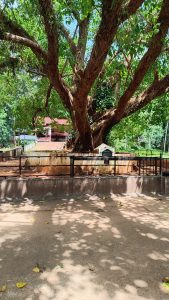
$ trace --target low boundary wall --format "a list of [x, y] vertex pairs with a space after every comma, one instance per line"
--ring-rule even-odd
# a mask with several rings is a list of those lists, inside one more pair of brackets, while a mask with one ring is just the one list
[[0, 179], [0, 199], [9, 198], [26, 198], [26, 197], [39, 200], [44, 198], [61, 196], [72, 195], [79, 195], [88, 194], [92, 195], [96, 194], [108, 196], [113, 194], [117, 195], [130, 194], [142, 194], [155, 196], [156, 195], [162, 195], [169, 196], [169, 177], [151, 176], [144, 177], [142, 176], [119, 176], [115, 177], [91, 177], [86, 177], [64, 178], [63, 177], [57, 178], [32, 178], [26, 179], [18, 178]]
[[0, 151], [0, 161], [2, 161], [10, 158], [19, 157], [21, 155], [22, 151], [22, 147], [15, 147], [17, 148], [13, 148], [8, 150]]

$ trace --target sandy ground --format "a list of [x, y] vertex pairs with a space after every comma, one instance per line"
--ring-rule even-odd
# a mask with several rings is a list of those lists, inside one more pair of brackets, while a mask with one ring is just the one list
[[[0, 299], [9, 300], [13, 299], [18, 300], [126, 300], [162, 300], [169, 299], [169, 293], [162, 286], [162, 278], [169, 275], [169, 203], [167, 199], [119, 197], [102, 198], [87, 195], [82, 197], [59, 199], [42, 199], [42, 201], [34, 201], [30, 199], [13, 200], [7, 199], [0, 203], [0, 285], [7, 284], [7, 291], [0, 294]], [[15, 284], [21, 281], [26, 282], [28, 286], [18, 290]], [[38, 264], [43, 269], [43, 273], [35, 273], [31, 270]]]

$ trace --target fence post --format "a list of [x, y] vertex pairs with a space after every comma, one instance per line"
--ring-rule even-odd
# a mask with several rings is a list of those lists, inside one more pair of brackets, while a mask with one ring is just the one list
[[116, 157], [114, 155], [114, 176], [116, 176]]
[[22, 161], [21, 160], [22, 158], [20, 154], [19, 159], [19, 173], [21, 177], [22, 167]]
[[160, 153], [160, 175], [162, 175], [162, 153]]
[[139, 156], [139, 162], [138, 160], [139, 166], [139, 177], [141, 174], [141, 158]]
[[155, 175], [158, 175], [157, 168], [157, 159], [155, 157]]
[[70, 156], [70, 177], [74, 177], [74, 156]]

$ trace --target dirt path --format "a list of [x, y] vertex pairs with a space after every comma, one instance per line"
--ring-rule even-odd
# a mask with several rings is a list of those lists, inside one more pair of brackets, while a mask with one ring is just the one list
[[[169, 274], [169, 203], [167, 199], [137, 198], [109, 198], [101, 199], [95, 196], [58, 199], [43, 199], [39, 202], [28, 199], [17, 200], [11, 203], [10, 199], [0, 202], [0, 285], [7, 284], [7, 291], [0, 294], [0, 299], [7, 300], [108, 300], [162, 300], [169, 299], [169, 293], [162, 291], [161, 279]], [[27, 283], [26, 287], [20, 290], [15, 287], [17, 281], [23, 281]], [[43, 269], [43, 273], [35, 273], [31, 270], [38, 264]]]

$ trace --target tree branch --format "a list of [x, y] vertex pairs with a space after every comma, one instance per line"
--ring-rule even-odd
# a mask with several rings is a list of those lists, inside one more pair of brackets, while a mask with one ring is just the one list
[[47, 77], [47, 74], [46, 74], [40, 70], [36, 69], [29, 68], [28, 67], [27, 72], [38, 76], [45, 77]]
[[122, 13], [120, 17], [120, 21], [123, 22], [128, 19], [130, 15], [134, 14], [138, 9], [144, 2], [144, 0], [130, 0], [129, 4], [125, 8]]
[[169, 92], [169, 74], [162, 79], [158, 81], [153, 82], [151, 86], [145, 91], [136, 97], [133, 97], [128, 103], [124, 117], [130, 115], [144, 107], [153, 100], [158, 97]]
[[124, 118], [129, 116], [144, 107], [152, 101], [158, 97], [159, 97], [169, 92], [169, 74], [164, 77], [164, 78], [157, 82], [153, 82], [149, 88], [137, 96], [132, 98], [128, 103], [126, 107], [126, 109], [121, 116], [120, 120], [116, 118], [116, 110], [117, 109], [113, 108], [107, 111], [97, 120], [95, 122], [92, 126], [93, 132], [93, 134], [95, 134], [101, 130], [103, 130], [107, 131], [112, 127], [117, 124]]
[[159, 31], [158, 33], [154, 35], [150, 43], [149, 49], [148, 50], [140, 61], [138, 66], [135, 72], [133, 79], [129, 85], [127, 89], [121, 98], [120, 98], [116, 112], [116, 118], [120, 119], [124, 112], [128, 102], [131, 98], [141, 83], [145, 75], [149, 69], [155, 61], [161, 52], [164, 43], [164, 39], [167, 34], [169, 26], [169, 2], [168, 0], [164, 0], [162, 6], [160, 14], [158, 20], [159, 25], [160, 23]]
[[[54, 9], [52, 4], [52, 0], [39, 0], [40, 11], [44, 21], [45, 30], [47, 35], [48, 45], [48, 53], [46, 53], [32, 37], [19, 25], [12, 21], [0, 10], [0, 24], [2, 24], [0, 32], [0, 39], [23, 45], [29, 47], [36, 56], [41, 59], [43, 58], [48, 64], [45, 67], [45, 72], [47, 76], [50, 80], [55, 89], [58, 93], [60, 97], [61, 97], [66, 108], [71, 112], [71, 107], [72, 105], [70, 100], [72, 95], [71, 95], [70, 91], [59, 74], [58, 67], [58, 40], [57, 23], [55, 19], [55, 14]], [[9, 32], [4, 33], [4, 29], [8, 29]]]
[[9, 17], [5, 15], [3, 10], [0, 10], [0, 23], [2, 27], [1, 30], [3, 31], [7, 31], [15, 35], [17, 35], [23, 37], [24, 37], [35, 42], [35, 40], [22, 26], [11, 20], [10, 19]]
[[57, 21], [56, 23], [54, 8], [52, 4], [52, 0], [38, 0], [39, 2], [40, 10], [41, 16], [42, 14], [45, 29], [47, 37], [48, 43], [48, 61], [49, 67], [56, 71], [58, 70], [58, 38]]
[[81, 69], [83, 69], [84, 65], [84, 61], [86, 49], [87, 40], [88, 32], [89, 23], [90, 19], [90, 15], [89, 14], [86, 18], [79, 23], [79, 36], [77, 48], [76, 63], [76, 65], [77, 71]]
[[[74, 70], [74, 63], [72, 63], [72, 60], [68, 57], [67, 57], [63, 66], [62, 70], [61, 71], [61, 75], [63, 79], [63, 74], [68, 62], [69, 62], [69, 63], [71, 67], [73, 72], [75, 73]], [[73, 35], [72, 41], [74, 38], [75, 38], [78, 27], [78, 26], [77, 24]], [[76, 46], [76, 50], [77, 52], [77, 48]], [[76, 51], [75, 54], [76, 56]]]
[[69, 32], [66, 27], [62, 24], [58, 24], [58, 27], [66, 39], [70, 47], [71, 51], [73, 55], [76, 55], [77, 48], [72, 38], [71, 37]]
[[43, 111], [43, 110], [47, 110], [49, 104], [49, 100], [51, 95], [51, 93], [53, 87], [51, 83], [48, 88], [45, 101], [44, 106], [43, 108], [37, 108], [33, 115], [32, 120], [32, 124], [35, 129], [36, 125], [36, 121], [38, 114], [39, 113]]
[[9, 17], [4, 14], [4, 11], [0, 10], [0, 22], [1, 26], [0, 33], [0, 39], [1, 39], [5, 40], [24, 45], [32, 49], [32, 50], [36, 56], [42, 58], [46, 60], [47, 56], [46, 52], [44, 51], [36, 41], [22, 26], [11, 20], [10, 19]]
[[138, 5], [134, 5], [134, 0], [131, 0], [128, 6], [128, 13], [124, 18], [122, 8], [123, 0], [114, 0], [116, 1], [103, 0], [102, 13], [102, 18], [99, 29], [96, 36], [94, 44], [89, 61], [83, 75], [82, 73], [81, 85], [79, 89], [84, 95], [88, 94], [91, 88], [93, 83], [99, 74], [102, 69], [105, 60], [118, 28], [121, 23], [125, 20], [130, 17], [130, 15], [134, 14], [144, 1], [145, 0], [141, 0], [135, 1]]
[[71, 12], [73, 16], [76, 20], [79, 24], [80, 22], [80, 16], [79, 12], [71, 7], [72, 3], [72, 1], [70, 0], [66, 0], [66, 2], [68, 6], [69, 7]]
[[72, 106], [71, 100], [72, 96], [69, 89], [66, 85], [64, 81], [59, 73], [58, 66], [58, 53], [59, 49], [58, 38], [58, 32], [57, 21], [55, 17], [55, 13], [54, 8], [52, 4], [52, 0], [37, 0], [39, 1], [40, 11], [41, 15], [42, 15], [46, 33], [48, 42], [48, 77], [50, 80], [53, 86], [58, 93], [59, 95], [62, 99], [65, 106], [69, 111], [71, 114], [72, 108], [71, 110]]
[[3, 40], [8, 41], [26, 46], [30, 48], [38, 58], [43, 58], [45, 61], [47, 58], [47, 54], [39, 45], [39, 44], [27, 38], [19, 36], [9, 33], [5, 32], [5, 33], [0, 30], [0, 39]]

